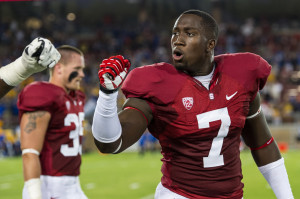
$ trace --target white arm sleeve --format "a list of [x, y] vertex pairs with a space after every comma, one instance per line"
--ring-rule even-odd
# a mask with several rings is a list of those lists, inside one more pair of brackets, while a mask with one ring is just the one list
[[20, 75], [19, 75], [18, 71], [22, 70], [24, 67], [22, 62], [22, 58], [20, 57], [13, 62], [7, 65], [0, 68], [0, 79], [4, 79], [3, 80], [7, 85], [14, 86], [18, 85], [21, 82], [25, 79], [27, 78]]
[[106, 94], [103, 92], [99, 90], [99, 96], [97, 102], [97, 103], [94, 114], [92, 128], [92, 132], [95, 139], [103, 143], [110, 143], [115, 141], [120, 138], [122, 131], [121, 125], [119, 119], [117, 112], [117, 100], [118, 92], [117, 92], [110, 94]]
[[260, 167], [258, 167], [260, 171], [267, 181], [271, 187], [277, 198], [278, 199], [292, 199], [294, 198], [292, 192], [289, 182], [289, 181], [286, 169], [284, 163], [284, 159], [282, 158], [276, 161]]

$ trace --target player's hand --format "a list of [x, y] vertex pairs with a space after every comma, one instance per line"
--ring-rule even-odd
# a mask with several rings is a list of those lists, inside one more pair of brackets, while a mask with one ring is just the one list
[[26, 79], [31, 75], [35, 73], [39, 72], [47, 68], [47, 67], [51, 68], [60, 60], [61, 56], [60, 54], [49, 40], [40, 37], [33, 40], [24, 50], [21, 57], [20, 57], [13, 62], [5, 66], [0, 68], [0, 78], [5, 81], [7, 85], [14, 86], [18, 85], [21, 82]]
[[47, 68], [51, 68], [58, 62], [61, 57], [61, 55], [60, 54], [49, 40], [44, 38], [39, 37], [35, 39], [24, 49], [22, 56], [22, 63], [27, 71], [27, 72], [32, 74], [38, 72], [39, 72]]
[[129, 70], [131, 64], [129, 60], [124, 58], [122, 55], [116, 55], [118, 56], [113, 56], [107, 59], [104, 59], [100, 65], [99, 72], [98, 70], [98, 75], [100, 83], [100, 90], [108, 94], [112, 93], [118, 90], [118, 89], [121, 85], [125, 79], [126, 76]]

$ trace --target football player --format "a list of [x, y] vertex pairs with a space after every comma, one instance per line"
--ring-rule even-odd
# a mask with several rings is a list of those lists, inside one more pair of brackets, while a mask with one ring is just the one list
[[[239, 148], [241, 135], [247, 145], [251, 148], [253, 157], [259, 169], [273, 190], [277, 198], [284, 199], [293, 198], [284, 161], [270, 132], [260, 105], [260, 96], [258, 91], [264, 87], [271, 69], [270, 65], [260, 56], [250, 53], [223, 54], [218, 56], [214, 56], [214, 49], [217, 43], [218, 33], [218, 27], [216, 21], [207, 13], [196, 10], [188, 10], [179, 16], [175, 23], [172, 31], [171, 44], [173, 64], [161, 63], [140, 67], [133, 70], [126, 76], [130, 65], [129, 61], [121, 56], [116, 56], [103, 60], [99, 70], [100, 88], [98, 102], [95, 110], [92, 130], [98, 150], [105, 153], [120, 153], [137, 141], [147, 128], [160, 141], [163, 164], [161, 170], [163, 175], [155, 193], [155, 199], [168, 199], [172, 198], [185, 199], [189, 198], [206, 199], [220, 198], [227, 199], [243, 199], [243, 187], [240, 155]], [[124, 80], [122, 90], [127, 98], [122, 110], [118, 115], [116, 106], [117, 90]]]
[[54, 66], [58, 61], [60, 59], [60, 55], [56, 49], [49, 40], [44, 38], [38, 37], [32, 41], [29, 45], [25, 47], [21, 57], [20, 57], [13, 62], [7, 65], [0, 68], [0, 99], [9, 91], [21, 82], [26, 79], [31, 75], [38, 72], [45, 70], [46, 68], [50, 68]]
[[23, 163], [23, 170], [25, 183], [23, 190], [23, 199], [48, 199], [52, 198], [61, 199], [87, 199], [80, 186], [79, 177], [81, 161], [83, 128], [85, 95], [80, 90], [80, 83], [84, 75], [83, 70], [85, 66], [83, 53], [78, 49], [71, 46], [65, 45], [57, 48], [61, 55], [61, 59], [54, 67], [50, 69], [50, 77], [49, 82], [35, 82], [28, 85], [20, 92], [18, 100], [19, 115], [21, 119], [20, 123], [21, 135], [21, 143]]

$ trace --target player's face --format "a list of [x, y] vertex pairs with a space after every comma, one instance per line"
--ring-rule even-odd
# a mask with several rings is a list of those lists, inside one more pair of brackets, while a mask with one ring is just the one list
[[80, 89], [80, 83], [82, 79], [84, 76], [84, 71], [83, 71], [85, 66], [84, 63], [84, 58], [78, 54], [76, 53], [72, 53], [72, 59], [65, 65], [64, 70], [64, 85], [67, 90], [76, 90]]
[[204, 33], [204, 28], [201, 24], [201, 17], [193, 14], [184, 14], [179, 17], [175, 23], [173, 28], [171, 41], [172, 55], [175, 68], [179, 70], [183, 71], [193, 76], [198, 75], [205, 75], [210, 72], [211, 64], [211, 53], [208, 48], [210, 40], [208, 40]]

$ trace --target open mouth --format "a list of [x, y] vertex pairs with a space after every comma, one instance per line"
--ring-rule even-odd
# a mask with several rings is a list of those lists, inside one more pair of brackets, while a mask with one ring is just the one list
[[183, 54], [180, 50], [176, 49], [173, 51], [173, 59], [176, 61], [178, 61], [182, 59], [183, 58]]

